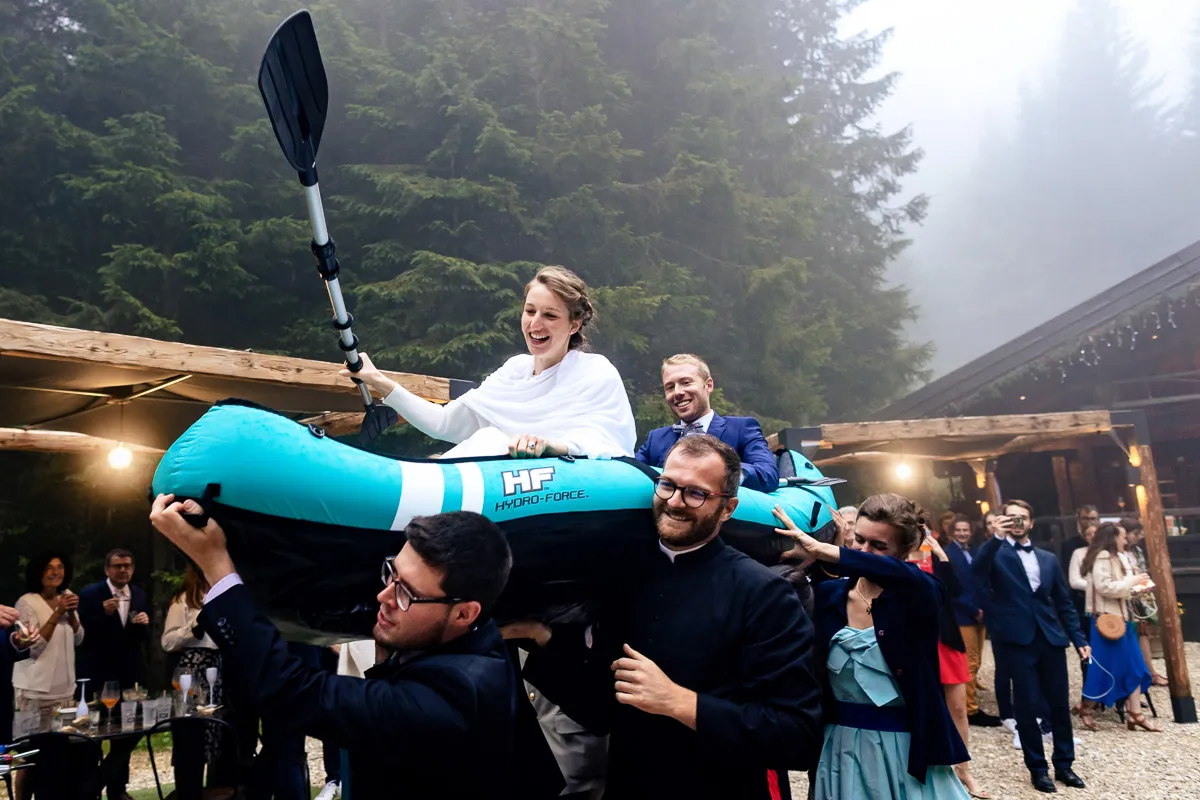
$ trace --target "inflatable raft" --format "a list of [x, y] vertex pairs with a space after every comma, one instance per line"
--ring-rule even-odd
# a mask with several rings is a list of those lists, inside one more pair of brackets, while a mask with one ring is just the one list
[[[655, 471], [632, 459], [598, 460], [563, 458], [523, 459], [397, 460], [351, 447], [273, 411], [235, 400], [215, 405], [168, 449], [156, 470], [151, 491], [200, 500], [228, 534], [231, 555], [260, 606], [290, 638], [327, 642], [369, 637], [375, 618], [382, 560], [402, 548], [404, 527], [415, 516], [458, 510], [478, 511], [504, 528], [514, 554], [513, 574], [495, 613], [500, 621], [531, 616], [550, 619], [578, 611], [622, 578], [630, 556], [656, 535], [651, 514]], [[824, 539], [832, 529], [833, 496], [829, 481], [804, 457], [788, 452], [781, 462], [781, 489], [769, 494], [742, 489], [734, 516], [721, 530], [726, 541], [764, 564], [774, 565], [792, 542], [774, 533], [773, 507], [779, 503], [800, 526]]]

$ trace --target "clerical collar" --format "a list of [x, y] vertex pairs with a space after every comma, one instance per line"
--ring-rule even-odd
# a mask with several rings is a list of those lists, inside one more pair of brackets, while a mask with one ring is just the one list
[[666, 547], [660, 538], [658, 542], [659, 548], [674, 564], [676, 557], [698, 551], [714, 541], [715, 537], [708, 541], [694, 547], [683, 550], [672, 550]]

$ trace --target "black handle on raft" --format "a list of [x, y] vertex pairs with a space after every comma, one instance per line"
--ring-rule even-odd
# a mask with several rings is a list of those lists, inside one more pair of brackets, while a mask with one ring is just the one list
[[200, 498], [195, 500], [204, 510], [198, 513], [188, 513], [184, 512], [180, 514], [189, 524], [198, 529], [203, 529], [207, 524], [210, 518], [209, 508], [212, 500], [219, 496], [220, 492], [220, 484], [210, 483], [206, 487]]

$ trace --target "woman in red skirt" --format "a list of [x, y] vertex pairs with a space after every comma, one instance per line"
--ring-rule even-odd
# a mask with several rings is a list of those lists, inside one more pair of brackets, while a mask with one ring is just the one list
[[[948, 710], [964, 743], [969, 749], [966, 686], [970, 679], [965, 644], [954, 616], [952, 605], [947, 601], [939, 610], [939, 649], [940, 675]], [[937, 540], [927, 533], [927, 537], [919, 551], [912, 557], [921, 569], [934, 575], [945, 585], [950, 600], [962, 594], [962, 588], [945, 552]], [[968, 761], [955, 766], [955, 771], [970, 796], [986, 800], [990, 795], [981, 789], [971, 774]]]

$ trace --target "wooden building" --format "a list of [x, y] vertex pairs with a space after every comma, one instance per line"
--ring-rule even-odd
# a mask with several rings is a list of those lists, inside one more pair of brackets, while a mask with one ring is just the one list
[[[886, 420], [1101, 410], [1144, 417], [1154, 455], [1171, 556], [1180, 597], [1185, 606], [1184, 631], [1188, 640], [1200, 640], [1200, 241], [916, 391], [877, 413], [875, 419]], [[1128, 457], [1114, 436], [1098, 435], [1061, 443], [1046, 442], [1034, 451], [1000, 455], [993, 469], [1003, 496], [1028, 499], [1038, 512], [1041, 541], [1053, 545], [1074, 533], [1073, 514], [1078, 507], [1092, 503], [1104, 517], [1136, 515], [1138, 505], [1128, 471]], [[941, 467], [958, 492], [960, 510], [971, 511], [987, 499], [967, 464]]]

